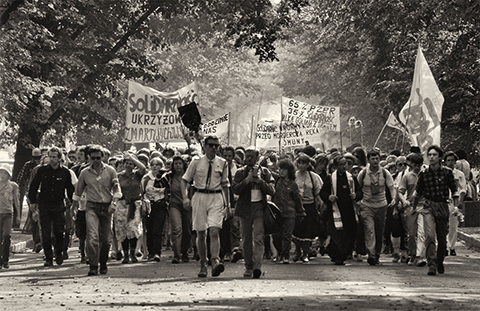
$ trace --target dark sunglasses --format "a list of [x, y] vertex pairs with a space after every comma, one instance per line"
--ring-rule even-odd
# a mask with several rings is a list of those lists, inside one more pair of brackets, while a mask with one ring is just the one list
[[92, 156], [90, 156], [90, 159], [95, 160], [99, 160], [102, 158], [100, 156], [96, 157]]
[[219, 144], [215, 144], [209, 143], [210, 144], [206, 144], [211, 148], [218, 148], [219, 146]]

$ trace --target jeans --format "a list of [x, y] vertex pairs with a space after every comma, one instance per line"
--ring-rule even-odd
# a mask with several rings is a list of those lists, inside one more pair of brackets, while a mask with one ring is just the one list
[[2, 213], [0, 216], [0, 264], [7, 264], [9, 260], [9, 256], [11, 240], [11, 232], [13, 221], [13, 214], [9, 213]]
[[62, 257], [64, 241], [65, 213], [65, 207], [63, 201], [53, 204], [45, 205], [41, 203], [39, 206], [39, 213], [41, 228], [42, 242], [42, 246], [44, 250], [46, 261], [52, 261], [53, 259], [52, 242], [51, 238], [52, 224], [53, 222], [53, 233], [55, 237], [55, 254], [56, 258]]
[[367, 251], [368, 257], [378, 260], [380, 256], [382, 245], [382, 241], [384, 233], [385, 221], [387, 210], [387, 206], [382, 207], [378, 208], [372, 208], [364, 205], [362, 206], [361, 215], [365, 232], [365, 244]]
[[[427, 262], [428, 266], [438, 267], [436, 266], [443, 263], [445, 257], [446, 243], [446, 238], [448, 231], [448, 225], [449, 221], [448, 212], [446, 217], [440, 215], [435, 211], [440, 210], [448, 210], [448, 203], [430, 202], [430, 205], [423, 211], [424, 217], [425, 242]], [[438, 246], [436, 249], [436, 239], [438, 242]]]
[[295, 218], [284, 218], [282, 226], [281, 231], [273, 234], [272, 235], [274, 247], [276, 248], [278, 255], [286, 259], [289, 259], [290, 249], [291, 249], [292, 235], [295, 225]]
[[160, 202], [155, 202], [151, 204], [151, 212], [148, 218], [146, 218], [147, 236], [147, 243], [148, 253], [151, 255], [160, 255], [162, 248], [162, 239], [165, 222], [167, 215], [168, 210], [164, 200]]
[[98, 268], [99, 262], [101, 266], [106, 266], [110, 246], [111, 224], [112, 214], [108, 212], [109, 203], [103, 203], [87, 202], [86, 210], [85, 214], [87, 234], [87, 239], [86, 248], [87, 254], [91, 268]]
[[177, 258], [184, 257], [188, 257], [188, 251], [190, 244], [192, 230], [191, 215], [191, 211], [186, 209], [181, 206], [171, 206], [169, 210], [169, 215], [171, 223], [171, 230], [173, 246], [174, 257]]
[[[257, 269], [261, 269], [264, 252], [264, 221], [263, 217], [248, 218], [240, 217], [241, 228], [241, 232], [243, 243], [243, 253], [245, 262], [245, 266], [247, 270]], [[252, 209], [263, 209], [263, 205], [260, 201], [260, 203], [251, 203]], [[251, 215], [257, 215], [260, 213], [252, 212]]]

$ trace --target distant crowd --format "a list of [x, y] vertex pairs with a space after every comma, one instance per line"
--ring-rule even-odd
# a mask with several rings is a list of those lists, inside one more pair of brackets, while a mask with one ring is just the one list
[[67, 251], [73, 240], [78, 241], [81, 264], [89, 265], [88, 275], [107, 274], [109, 259], [128, 264], [144, 260], [157, 262], [166, 259], [162, 251], [173, 249], [172, 264], [199, 261], [198, 277], [218, 276], [224, 271], [226, 262], [235, 263], [242, 260], [245, 267], [243, 278], [261, 278], [264, 259], [283, 264], [294, 262], [306, 264], [315, 257], [328, 255], [334, 265], [342, 266], [349, 261], [366, 262], [371, 266], [381, 265], [381, 253], [395, 263], [428, 268], [428, 275], [445, 274], [444, 257], [456, 255], [457, 228], [464, 218], [465, 201], [477, 201], [477, 184], [464, 151], [445, 151], [438, 146], [431, 146], [422, 154], [416, 146], [407, 155], [396, 150], [387, 154], [376, 148], [367, 151], [359, 146], [346, 153], [333, 147], [325, 152], [308, 145], [287, 153], [221, 145], [217, 137], [208, 135], [202, 142], [202, 152], [166, 147], [161, 150], [140, 149], [112, 156], [109, 150], [99, 145], [81, 146], [69, 151], [55, 147], [32, 150], [32, 159], [23, 166], [15, 182], [11, 181], [12, 171], [8, 164], [0, 165], [0, 267], [9, 268], [10, 237], [12, 226], [18, 225], [21, 215], [21, 205], [25, 198], [29, 206], [27, 224], [34, 241], [33, 250], [38, 253], [43, 249], [44, 266], [61, 265], [69, 256]]

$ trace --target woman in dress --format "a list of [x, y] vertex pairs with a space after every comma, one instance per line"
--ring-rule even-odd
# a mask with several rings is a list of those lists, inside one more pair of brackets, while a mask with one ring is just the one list
[[118, 178], [123, 196], [119, 201], [114, 216], [115, 232], [117, 240], [122, 244], [124, 255], [123, 264], [129, 263], [129, 257], [133, 263], [138, 262], [135, 252], [137, 241], [142, 233], [141, 210], [142, 204], [141, 197], [142, 193], [141, 180], [146, 170], [145, 165], [138, 160], [134, 154], [125, 153], [123, 161], [125, 170], [118, 174]]
[[318, 234], [319, 227], [317, 208], [322, 203], [319, 194], [323, 184], [323, 182], [319, 175], [312, 171], [312, 159], [305, 154], [301, 153], [297, 159], [297, 168], [295, 180], [298, 186], [303, 205], [306, 215], [301, 222], [297, 220], [293, 234], [293, 240], [295, 244], [295, 255], [292, 259], [294, 262], [300, 260], [305, 263], [309, 263], [309, 258], [310, 246]]

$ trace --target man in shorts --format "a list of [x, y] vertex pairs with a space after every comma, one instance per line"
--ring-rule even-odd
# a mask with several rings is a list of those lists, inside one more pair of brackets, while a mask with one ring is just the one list
[[186, 208], [190, 203], [187, 193], [187, 185], [193, 181], [195, 192], [191, 200], [193, 229], [197, 232], [197, 238], [196, 242], [201, 265], [198, 277], [207, 277], [207, 244], [206, 233], [208, 228], [210, 243], [210, 248], [212, 268], [212, 276], [219, 276], [224, 270], [224, 265], [219, 261], [220, 239], [219, 231], [222, 228], [224, 215], [225, 207], [229, 208], [228, 183], [228, 168], [225, 160], [217, 156], [216, 153], [220, 145], [218, 138], [213, 136], [207, 136], [204, 142], [204, 156], [198, 158], [194, 158], [183, 176], [182, 185], [183, 204]]

